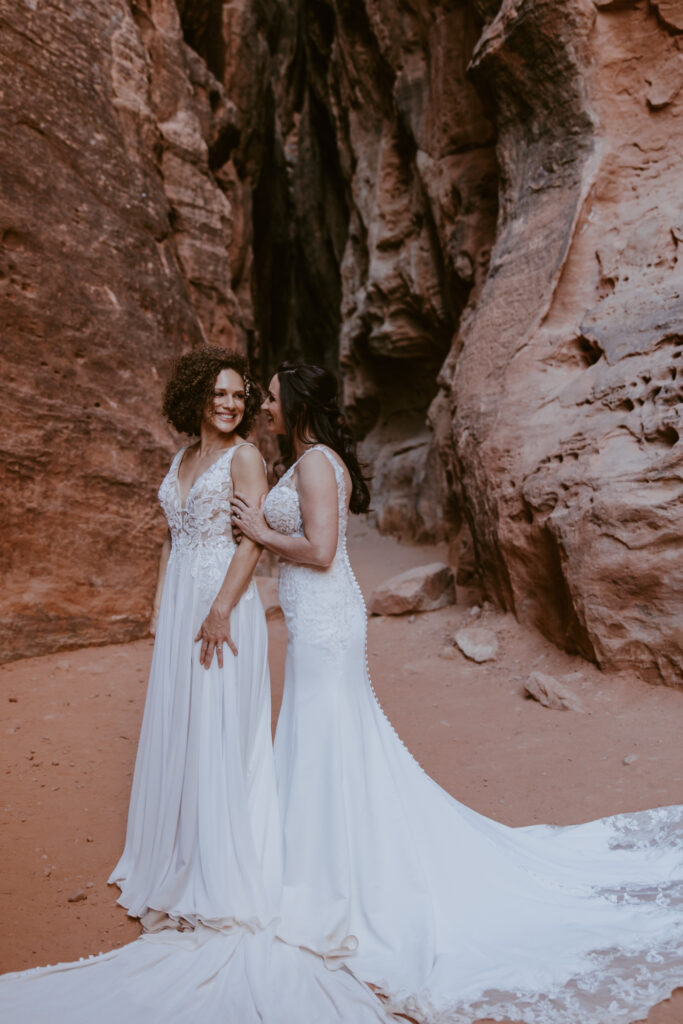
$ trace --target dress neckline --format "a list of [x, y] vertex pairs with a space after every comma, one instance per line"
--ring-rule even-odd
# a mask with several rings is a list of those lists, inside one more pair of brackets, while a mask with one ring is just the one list
[[214, 468], [228, 452], [233, 452], [238, 448], [251, 443], [246, 441], [242, 441], [237, 444], [225, 448], [218, 457], [197, 476], [190, 487], [183, 503], [179, 478], [179, 470], [185, 453], [190, 446], [189, 445], [180, 450], [176, 464], [176, 491], [181, 512], [185, 512], [189, 500], [195, 488], [202, 478]]

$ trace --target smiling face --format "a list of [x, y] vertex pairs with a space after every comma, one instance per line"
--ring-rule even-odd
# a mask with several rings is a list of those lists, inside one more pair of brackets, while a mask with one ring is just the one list
[[236, 431], [244, 416], [245, 410], [246, 396], [243, 378], [234, 369], [222, 369], [217, 376], [214, 385], [213, 397], [209, 402], [204, 412], [202, 425], [217, 431], [223, 435], [231, 434]]
[[280, 383], [278, 375], [276, 373], [271, 379], [266, 397], [262, 405], [262, 408], [266, 415], [266, 420], [268, 427], [271, 432], [277, 434], [286, 434], [286, 430], [285, 426], [280, 397]]

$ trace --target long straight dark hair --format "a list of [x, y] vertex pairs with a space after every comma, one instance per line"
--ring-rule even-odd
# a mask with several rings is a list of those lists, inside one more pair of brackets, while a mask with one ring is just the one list
[[345, 418], [338, 405], [338, 384], [336, 376], [324, 368], [314, 365], [283, 362], [276, 371], [280, 385], [280, 398], [284, 422], [287, 432], [287, 441], [292, 449], [295, 435], [305, 442], [316, 442], [328, 446], [340, 456], [348, 468], [352, 484], [350, 510], [355, 513], [366, 512], [370, 503], [370, 495], [356, 455], [356, 446]]

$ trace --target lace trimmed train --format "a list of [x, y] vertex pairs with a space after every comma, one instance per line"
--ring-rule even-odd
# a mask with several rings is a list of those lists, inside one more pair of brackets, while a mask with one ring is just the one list
[[[288, 941], [350, 964], [357, 976], [381, 989], [393, 1010], [408, 1013], [423, 1024], [468, 1024], [478, 1018], [523, 1020], [531, 1024], [629, 1024], [683, 982], [683, 807], [663, 808], [566, 827], [508, 828], [461, 805], [427, 776], [401, 742], [384, 715], [372, 690], [366, 659], [366, 611], [346, 550], [347, 499], [341, 463], [329, 449], [317, 445], [301, 457], [330, 460], [338, 485], [339, 531], [337, 554], [328, 570], [282, 564], [279, 591], [289, 633], [283, 702], [274, 744], [284, 839], [284, 893], [279, 934]], [[303, 532], [294, 465], [267, 497], [264, 509], [271, 528], [295, 535]]]

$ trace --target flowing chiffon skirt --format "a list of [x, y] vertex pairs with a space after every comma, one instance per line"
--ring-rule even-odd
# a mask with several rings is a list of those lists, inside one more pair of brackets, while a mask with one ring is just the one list
[[255, 585], [251, 584], [231, 615], [231, 634], [238, 650], [236, 658], [226, 646], [222, 669], [214, 659], [208, 671], [199, 664], [199, 645], [193, 641], [223, 581], [236, 548], [229, 529], [230, 465], [234, 449], [228, 450], [199, 480], [181, 510], [177, 482], [178, 453], [159, 492], [174, 539], [166, 574], [133, 783], [124, 851], [109, 880], [121, 887], [120, 903], [155, 929], [125, 947], [84, 960], [0, 976], [0, 1021], [4, 1024], [314, 1024], [386, 1024], [390, 1019], [375, 994], [346, 968], [330, 972], [321, 958], [277, 938], [281, 891], [281, 833], [272, 748], [266, 621]]
[[320, 958], [276, 939], [273, 927], [253, 933], [241, 927], [226, 933], [199, 925], [194, 931], [182, 932], [170, 930], [148, 934], [120, 949], [73, 963], [0, 976], [0, 1020], [5, 1024], [387, 1024], [394, 1019], [384, 1012], [377, 997], [345, 969], [330, 972]]
[[266, 622], [261, 602], [253, 583], [231, 615], [231, 633], [238, 650], [236, 658], [225, 646], [222, 669], [214, 658], [208, 670], [201, 666], [195, 637], [210, 605], [194, 582], [192, 559], [171, 561], [164, 590], [132, 788], [125, 849], [109, 880], [121, 887], [120, 903], [134, 916], [142, 917], [153, 909], [179, 921], [225, 929], [238, 922], [251, 928], [264, 927], [278, 914], [281, 876], [279, 815], [272, 759], [271, 721]]

